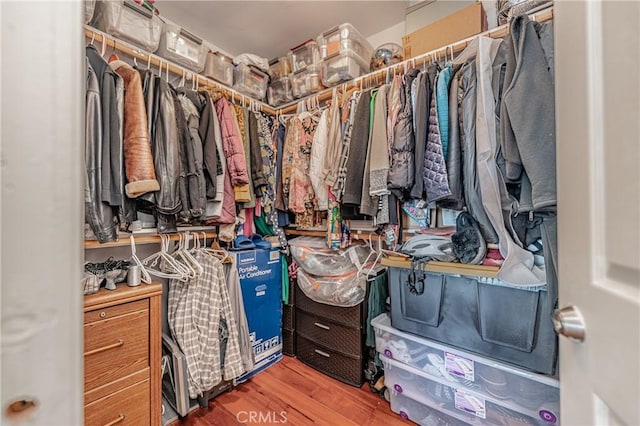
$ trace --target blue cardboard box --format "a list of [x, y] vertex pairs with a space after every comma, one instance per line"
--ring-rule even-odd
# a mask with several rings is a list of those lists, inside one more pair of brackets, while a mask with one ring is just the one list
[[248, 323], [250, 335], [255, 356], [255, 364], [253, 370], [244, 374], [237, 379], [237, 383], [243, 382], [282, 359], [282, 304], [281, 300], [282, 286], [282, 275], [280, 253], [278, 249], [255, 249], [257, 250], [242, 251], [235, 253], [236, 260], [235, 264], [238, 269], [244, 305]]

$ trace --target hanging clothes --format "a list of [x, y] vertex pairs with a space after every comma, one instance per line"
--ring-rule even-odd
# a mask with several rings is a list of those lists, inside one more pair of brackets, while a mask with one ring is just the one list
[[335, 183], [332, 188], [332, 193], [338, 203], [341, 202], [346, 182], [348, 158], [351, 152], [351, 144], [356, 110], [361, 94], [361, 92], [356, 91], [351, 94], [345, 104], [342, 115], [342, 122], [344, 130], [343, 134], [340, 157], [337, 172], [337, 178]]
[[[202, 275], [187, 282], [173, 279], [169, 284], [168, 307], [168, 322], [173, 337], [185, 355], [187, 365], [189, 396], [194, 399], [209, 390], [223, 379], [232, 380], [245, 372], [239, 341], [238, 328], [229, 295], [223, 265], [220, 260], [198, 250], [195, 255], [195, 259], [204, 269]], [[221, 362], [219, 327], [222, 320], [227, 324], [228, 338], [224, 354], [224, 367]]]
[[353, 126], [348, 159], [347, 160], [344, 192], [342, 198], [342, 202], [343, 206], [351, 206], [356, 210], [359, 208], [362, 196], [363, 180], [369, 137], [369, 122], [371, 98], [371, 92], [366, 90], [361, 96], [357, 104], [353, 122]]
[[436, 91], [436, 98], [439, 130], [444, 158], [447, 159], [448, 155], [449, 122], [449, 89], [452, 73], [452, 69], [450, 64], [447, 64], [440, 72], [438, 75], [435, 89]]
[[237, 126], [234, 121], [234, 115], [232, 114], [231, 107], [226, 98], [222, 97], [215, 103], [217, 116], [220, 123], [224, 154], [226, 158], [227, 168], [232, 186], [235, 187], [248, 184], [249, 180], [246, 161], [244, 153], [243, 145]]
[[340, 114], [340, 107], [337, 92], [337, 90], [334, 90], [329, 109], [328, 122], [328, 132], [326, 148], [326, 152], [324, 158], [324, 166], [323, 177], [325, 184], [330, 187], [334, 185], [337, 179], [338, 167], [340, 159], [342, 142], [342, 130]]
[[286, 128], [283, 123], [279, 123], [275, 131], [276, 153], [276, 196], [274, 205], [277, 210], [278, 220], [278, 226], [283, 227], [290, 225], [291, 221], [287, 209], [287, 201], [285, 201], [285, 196], [283, 188], [283, 178], [282, 174], [284, 159], [284, 145], [286, 132]]
[[253, 185], [250, 167], [251, 163], [250, 156], [250, 147], [247, 133], [248, 129], [248, 122], [246, 116], [246, 110], [241, 106], [233, 104], [231, 107], [231, 114], [242, 145], [242, 153], [244, 157], [244, 161], [248, 178], [248, 183], [238, 186], [234, 186], [235, 197], [236, 203], [242, 203], [242, 208], [246, 208], [255, 207], [255, 196], [253, 192]]
[[363, 214], [374, 217], [377, 213], [378, 209], [378, 199], [370, 195], [370, 167], [372, 151], [373, 125], [375, 105], [378, 94], [378, 90], [374, 90], [372, 94], [369, 106], [370, 110], [369, 115], [369, 133], [368, 131], [369, 138], [367, 142], [366, 149], [365, 165], [363, 174], [360, 204], [359, 212]]
[[321, 114], [314, 135], [313, 142], [311, 148], [309, 172], [311, 183], [317, 199], [317, 210], [326, 212], [328, 203], [328, 188], [323, 177], [325, 157], [327, 149], [328, 135], [329, 130], [328, 125], [329, 110], [325, 109]]
[[252, 344], [248, 325], [248, 321], [246, 316], [238, 271], [235, 264], [232, 262], [225, 265], [224, 270], [231, 308], [238, 331], [238, 343], [240, 355], [242, 361], [242, 365], [245, 371], [249, 371], [253, 370], [255, 363], [255, 355]]
[[258, 119], [256, 113], [247, 111], [248, 131], [248, 136], [250, 151], [250, 161], [252, 186], [255, 198], [259, 198], [263, 196], [264, 191], [267, 184], [267, 180], [264, 173], [263, 164], [263, 159], [260, 138], [258, 134]]

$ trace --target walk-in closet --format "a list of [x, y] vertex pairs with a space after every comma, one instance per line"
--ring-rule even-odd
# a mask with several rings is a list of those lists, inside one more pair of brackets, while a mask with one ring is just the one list
[[1, 138], [0, 142], [1, 370], [2, 425], [194, 426], [246, 424], [484, 426], [640, 424], [640, 84], [640, 1], [511, 0], [273, 1], [81, 0], [0, 2]]

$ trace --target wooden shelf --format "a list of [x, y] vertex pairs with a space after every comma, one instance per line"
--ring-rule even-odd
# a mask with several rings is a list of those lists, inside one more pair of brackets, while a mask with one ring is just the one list
[[[129, 234], [119, 234], [119, 238], [117, 241], [113, 241], [101, 244], [96, 240], [84, 240], [84, 249], [96, 249], [129, 246], [130, 244]], [[205, 232], [207, 238], [214, 238], [218, 235], [214, 232], [213, 232], [211, 227], [194, 227], [190, 228], [178, 228], [179, 233], [173, 234], [167, 234], [172, 242], [180, 239], [180, 235], [186, 232], [189, 232], [197, 235]], [[136, 245], [153, 244], [157, 244], [161, 242], [161, 237], [156, 233], [145, 234], [143, 233], [135, 233], [133, 234]]]
[[[444, 274], [459, 275], [474, 277], [496, 278], [500, 267], [491, 266], [462, 264], [462, 263], [447, 262], [429, 261], [421, 268], [426, 271], [440, 273]], [[411, 268], [411, 261], [405, 258], [399, 257], [386, 257], [381, 260], [382, 265], [391, 267], [404, 268], [408, 269]]]

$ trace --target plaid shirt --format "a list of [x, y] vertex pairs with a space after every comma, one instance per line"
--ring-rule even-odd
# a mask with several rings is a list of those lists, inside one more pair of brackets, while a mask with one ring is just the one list
[[[217, 259], [199, 250], [195, 255], [196, 260], [205, 268], [202, 275], [187, 282], [176, 280], [170, 280], [168, 300], [168, 320], [170, 329], [174, 338], [185, 355], [187, 363], [189, 392], [191, 398], [196, 398], [220, 382], [223, 376], [226, 381], [242, 375], [245, 371], [242, 363], [238, 339], [238, 330], [231, 306], [224, 273], [224, 265]], [[221, 364], [219, 326], [221, 319], [225, 320], [229, 334], [224, 359], [224, 368]]]

